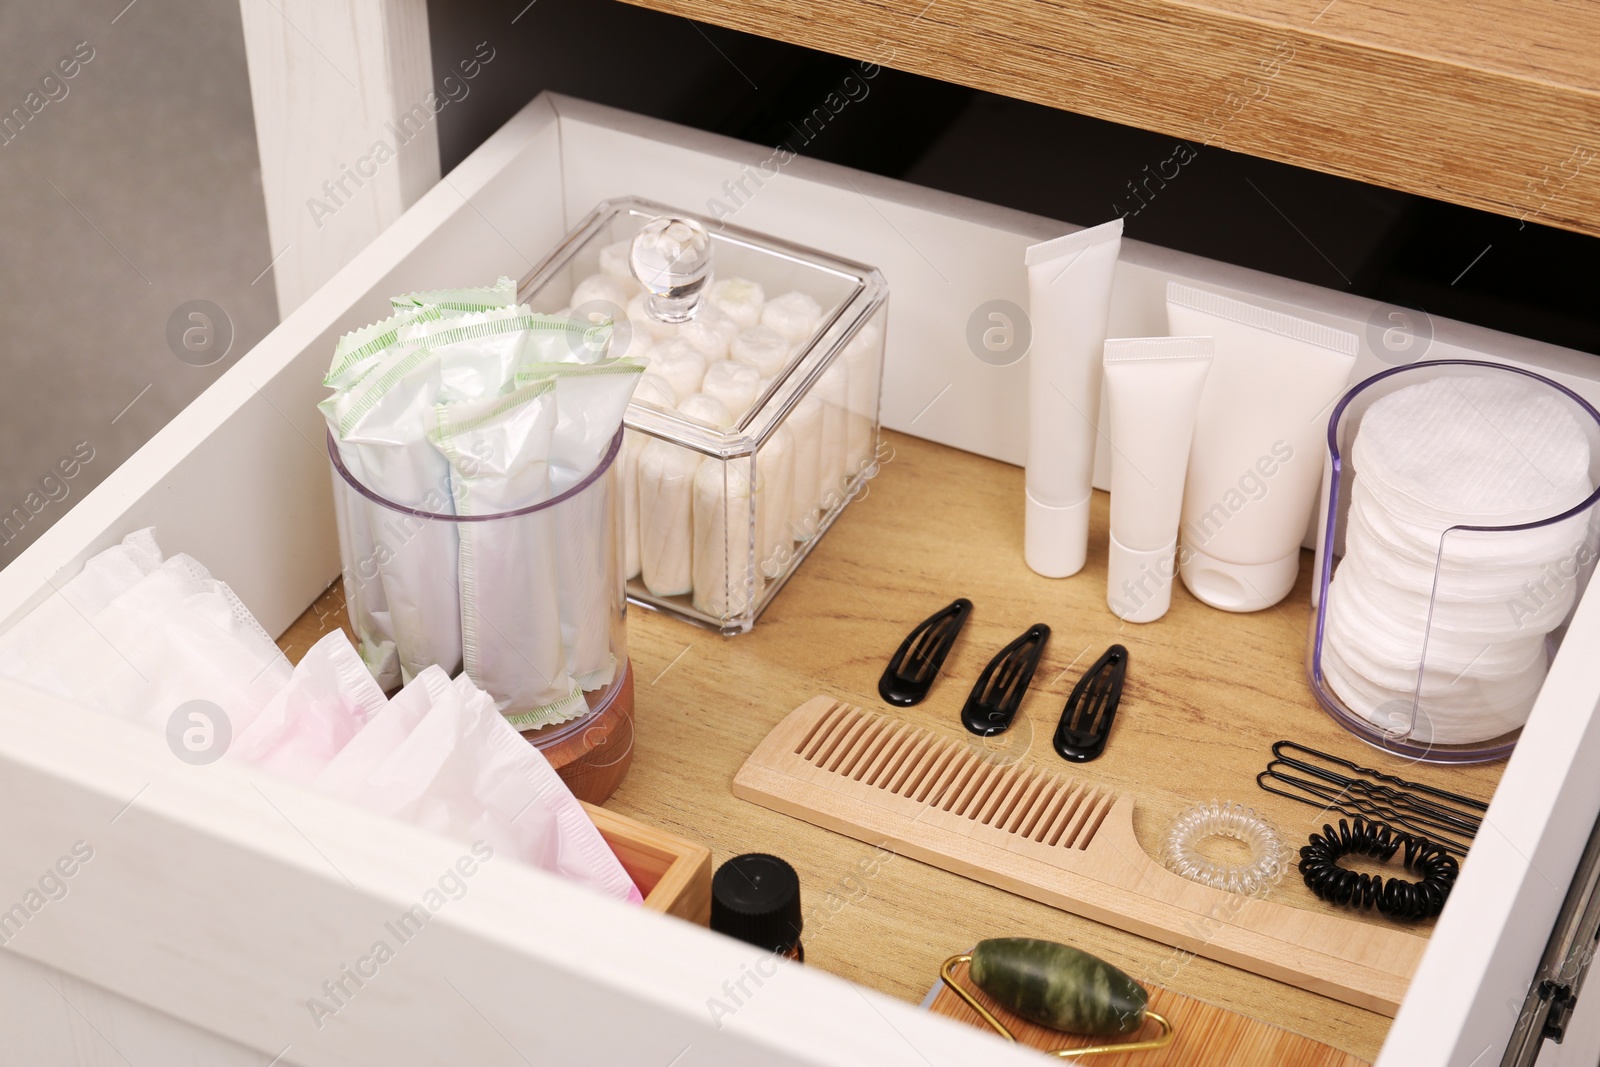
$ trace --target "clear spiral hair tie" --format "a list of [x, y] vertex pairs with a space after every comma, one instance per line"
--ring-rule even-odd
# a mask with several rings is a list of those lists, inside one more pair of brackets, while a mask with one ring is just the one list
[[[1214, 799], [1208, 803], [1198, 804], [1181, 813], [1169, 826], [1164, 834], [1160, 855], [1161, 864], [1172, 872], [1212, 888], [1254, 897], [1263, 896], [1281, 879], [1285, 869], [1283, 847], [1275, 828], [1251, 809], [1231, 801], [1221, 802]], [[1251, 849], [1252, 859], [1249, 864], [1229, 864], [1214, 862], [1197, 851], [1196, 844], [1212, 836], [1230, 837], [1243, 843]]]

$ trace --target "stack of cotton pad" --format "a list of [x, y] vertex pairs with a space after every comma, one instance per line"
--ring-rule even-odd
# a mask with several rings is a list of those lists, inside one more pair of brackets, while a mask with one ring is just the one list
[[1322, 648], [1323, 676], [1346, 706], [1387, 732], [1430, 744], [1471, 744], [1500, 736], [1524, 724], [1548, 668], [1548, 634], [1565, 620], [1594, 555], [1588, 512], [1524, 530], [1463, 530], [1452, 527], [1504, 527], [1550, 519], [1576, 506], [1592, 492], [1589, 440], [1563, 396], [1530, 380], [1506, 373], [1492, 377], [1442, 377], [1404, 388], [1374, 402], [1364, 415], [1349, 456], [1353, 471], [1344, 556], [1330, 583]]

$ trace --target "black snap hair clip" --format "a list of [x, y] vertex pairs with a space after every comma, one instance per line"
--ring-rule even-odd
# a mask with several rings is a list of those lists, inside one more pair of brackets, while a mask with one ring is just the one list
[[905, 707], [914, 705], [925, 699], [945, 659], [971, 613], [973, 605], [969, 599], [959, 598], [922, 622], [908, 634], [890, 660], [879, 682], [879, 694], [888, 704]]
[[970, 732], [982, 736], [992, 736], [1009, 728], [1021, 704], [1049, 637], [1051, 631], [1047, 625], [1038, 622], [1000, 651], [983, 670], [961, 712], [962, 723]]
[[1086, 762], [1097, 758], [1105, 748], [1119, 703], [1129, 657], [1127, 649], [1119, 644], [1113, 644], [1076, 684], [1069, 697], [1053, 737], [1053, 748], [1064, 760]]

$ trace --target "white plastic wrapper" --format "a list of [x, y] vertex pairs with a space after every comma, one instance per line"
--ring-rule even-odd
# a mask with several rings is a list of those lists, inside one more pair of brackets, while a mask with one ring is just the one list
[[391, 297], [390, 303], [397, 311], [417, 307], [437, 307], [447, 315], [485, 311], [515, 305], [516, 284], [510, 277], [501, 275], [492, 286], [413, 292]]
[[311, 782], [314, 787], [328, 794], [351, 797], [375, 776], [381, 766], [407, 738], [435, 703], [447, 696], [452, 688], [452, 681], [441, 668], [430, 666], [375, 713], [368, 715], [349, 742], [315, 772]]
[[506, 855], [588, 886], [617, 900], [639, 900], [638, 891], [579, 803], [543, 757], [496, 711], [495, 702], [463, 676], [443, 687], [434, 679], [424, 682], [427, 707], [414, 726], [367, 776], [355, 781], [328, 776], [326, 782], [337, 794], [363, 807], [460, 840], [487, 842], [497, 855]]
[[226, 755], [301, 782], [311, 782], [387, 704], [386, 698], [342, 630], [335, 630], [319, 640], [294, 668], [292, 676], [248, 727], [236, 734]]
[[734, 320], [715, 306], [707, 303], [701, 305], [693, 319], [680, 325], [678, 337], [692, 345], [704, 356], [708, 363], [726, 359], [732, 343], [740, 329]]
[[[337, 472], [330, 472], [335, 480], [335, 507], [347, 601], [362, 657], [385, 690], [398, 688], [402, 682], [391, 617], [377, 568], [389, 549], [384, 539], [385, 516], [372, 514], [364, 501], [339, 489]], [[397, 356], [415, 346], [399, 342], [400, 331], [419, 322], [436, 320], [458, 312], [436, 305], [423, 305], [412, 300], [426, 296], [446, 297], [444, 292], [393, 298], [396, 311], [391, 317], [340, 337], [324, 385], [341, 392], [349, 389], [384, 358]], [[467, 307], [482, 301], [510, 300], [510, 291], [503, 294], [490, 290], [452, 292], [452, 307]], [[355, 449], [343, 449], [341, 460], [354, 478], [366, 484], [360, 456]]]
[[814, 392], [802, 398], [795, 406], [785, 424], [793, 434], [793, 465], [791, 505], [789, 513], [789, 533], [797, 541], [809, 540], [816, 533], [818, 522], [818, 508], [822, 497], [823, 433], [823, 403]]
[[599, 266], [602, 273], [622, 285], [629, 292], [629, 298], [640, 292], [640, 287], [635, 277], [629, 260], [631, 241], [624, 240], [602, 247], [599, 256]]
[[730, 358], [754, 367], [764, 381], [777, 375], [787, 364], [793, 351], [792, 342], [770, 327], [757, 325], [743, 330], [738, 334], [730, 347]]
[[[562, 551], [558, 577], [561, 623], [569, 673], [584, 691], [599, 689], [612, 682], [618, 665], [610, 650], [610, 603], [617, 594], [612, 569], [624, 518], [617, 497], [594, 486], [552, 507], [554, 532]], [[563, 364], [526, 366], [518, 380], [531, 381], [549, 375], [555, 386], [557, 421], [550, 445], [550, 497], [556, 497], [575, 487], [599, 467], [614, 439], [644, 369], [643, 363], [622, 359], [591, 366]], [[611, 484], [620, 490], [626, 482], [620, 471]]]
[[809, 295], [796, 291], [791, 291], [766, 301], [762, 309], [761, 324], [773, 329], [796, 344], [809, 340], [820, 324], [822, 312], [819, 303]]
[[[635, 430], [625, 430], [622, 452], [618, 459], [621, 469], [618, 476], [624, 515], [624, 578], [629, 581], [640, 576], [642, 566], [640, 551], [638, 458], [650, 437]], [[650, 403], [667, 410], [674, 409], [678, 400], [666, 380], [647, 370], [640, 377], [634, 392], [634, 399]]]
[[706, 301], [728, 316], [742, 330], [754, 327], [759, 324], [765, 299], [763, 287], [759, 283], [743, 278], [734, 277], [714, 281], [706, 293]]
[[488, 397], [510, 388], [520, 367], [533, 362], [596, 362], [605, 356], [613, 328], [608, 324], [579, 323], [571, 319], [536, 314], [520, 306], [415, 324], [401, 331], [401, 341], [425, 346], [441, 358], [441, 382], [436, 401], [443, 403]]
[[845, 366], [847, 387], [846, 461], [848, 476], [852, 478], [869, 468], [875, 462], [877, 445], [873, 432], [881, 375], [883, 344], [883, 331], [878, 321], [868, 321], [849, 341], [841, 356]]
[[820, 437], [818, 504], [824, 512], [831, 510], [842, 497], [848, 465], [847, 457], [849, 414], [848, 376], [844, 362], [837, 359], [818, 379], [812, 393], [822, 404], [822, 421]]
[[777, 428], [756, 454], [758, 523], [761, 539], [758, 545], [758, 570], [764, 578], [777, 578], [793, 559], [792, 536], [789, 521], [793, 495], [794, 461], [794, 438], [786, 423]]
[[[449, 463], [426, 438], [427, 422], [442, 388], [442, 362], [429, 349], [421, 348], [390, 354], [349, 390], [326, 399], [320, 406], [332, 425], [343, 463], [368, 489], [397, 504], [433, 514], [452, 513]], [[452, 672], [461, 664], [461, 627], [458, 589], [438, 576], [456, 573], [457, 539], [453, 524], [409, 517], [371, 501], [362, 501], [369, 529], [383, 550], [377, 567], [403, 679], [407, 681], [428, 666], [437, 664]]]
[[755, 368], [749, 365], [725, 359], [708, 364], [702, 381], [701, 391], [720, 400], [727, 408], [732, 421], [737, 422], [748, 411], [760, 394], [761, 386], [761, 376]]
[[[217, 703], [233, 729], [227, 759], [250, 763], [384, 814], [460, 840], [487, 842], [494, 855], [526, 862], [620, 900], [640, 902], [640, 894], [581, 806], [541, 754], [498, 714], [491, 699], [464, 676], [452, 682], [440, 667], [429, 667], [391, 702], [386, 702], [341, 630], [326, 636], [292, 669], [245, 607], [195, 559], [179, 554], [163, 562], [151, 530], [140, 530], [93, 559], [53, 597], [0, 636], [0, 675], [163, 732], [172, 713], [191, 699]], [[61, 647], [58, 663], [31, 654]], [[112, 659], [103, 661], [91, 651], [101, 645]]]
[[142, 530], [88, 562], [80, 574], [0, 637], [0, 675], [109, 714], [162, 731], [179, 705], [201, 699], [222, 708], [235, 732], [248, 726], [289, 678], [290, 664], [225, 583], [215, 579], [193, 558], [179, 553], [164, 562], [150, 530]]
[[761, 591], [751, 587], [752, 579], [759, 587], [760, 577], [750, 578], [751, 528], [757, 517], [748, 470], [748, 460], [728, 461], [709, 459], [702, 462], [694, 478], [694, 539], [692, 551], [694, 608], [722, 620], [745, 613]]
[[639, 526], [641, 575], [646, 587], [656, 596], [684, 595], [693, 589], [692, 555], [694, 480], [702, 459], [700, 455], [683, 447], [653, 438], [641, 450], [638, 461]]
[[[464, 669], [478, 686], [493, 694], [498, 708], [526, 727], [562, 721], [584, 710], [582, 693], [567, 670], [556, 590], [560, 571], [552, 517], [546, 510], [514, 518], [453, 524], [459, 534], [459, 603]], [[429, 437], [448, 461], [457, 516], [497, 516], [541, 503], [550, 496], [549, 454], [557, 420], [555, 382], [545, 378], [520, 387], [507, 395], [440, 405], [432, 412]]]
[[676, 338], [658, 343], [648, 353], [648, 369], [666, 380], [671, 386], [675, 395], [682, 399], [694, 395], [700, 391], [708, 363], [704, 354], [686, 340]]

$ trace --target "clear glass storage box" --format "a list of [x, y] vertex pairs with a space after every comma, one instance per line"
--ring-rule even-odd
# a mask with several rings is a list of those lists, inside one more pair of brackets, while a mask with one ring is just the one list
[[632, 198], [602, 201], [519, 286], [518, 299], [538, 311], [615, 322], [610, 355], [640, 358], [647, 369], [628, 411], [620, 475], [624, 504], [625, 571], [630, 600], [730, 634], [747, 631], [827, 530], [878, 469], [879, 406], [887, 312], [887, 283], [875, 269], [652, 202]]

